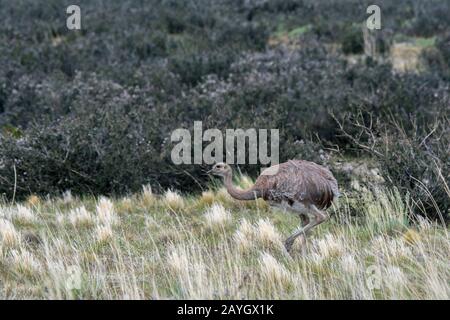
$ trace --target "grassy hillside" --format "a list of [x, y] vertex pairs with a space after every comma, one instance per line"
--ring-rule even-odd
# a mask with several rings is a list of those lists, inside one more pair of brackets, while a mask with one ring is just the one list
[[[379, 0], [383, 29], [371, 32], [365, 30], [369, 0], [194, 0], [188, 1], [80, 0], [82, 30], [68, 30], [66, 24], [67, 0], [0, 0], [0, 298], [176, 298], [277, 298], [448, 299], [450, 295], [450, 244], [447, 225], [450, 221], [450, 11], [449, 0]], [[253, 129], [279, 129], [279, 162], [301, 158], [331, 168], [344, 195], [330, 211], [332, 219], [314, 229], [305, 247], [297, 246], [292, 257], [284, 250], [283, 241], [299, 224], [299, 217], [271, 209], [263, 202], [235, 202], [204, 173], [209, 163], [174, 165], [172, 133], [182, 128], [194, 135], [194, 122], [202, 120], [202, 130]], [[260, 172], [260, 164], [240, 164], [237, 171], [255, 178]], [[250, 178], [240, 178], [241, 187], [251, 183]]]
[[[44, 200], [32, 195], [25, 203], [14, 205], [3, 203], [0, 210], [0, 298], [35, 298], [180, 299], [219, 298], [223, 299], [262, 298], [307, 299], [450, 299], [450, 245], [448, 229], [423, 219], [411, 227], [407, 221], [409, 200], [401, 197], [397, 191], [384, 189], [360, 192], [358, 201], [343, 195], [336, 206], [329, 210], [332, 218], [312, 232], [305, 247], [296, 246], [291, 257], [284, 249], [283, 241], [298, 224], [300, 220], [292, 214], [271, 210], [264, 201], [240, 202], [233, 200], [222, 188], [205, 192], [199, 197], [184, 197], [170, 191], [162, 195], [154, 195], [148, 187], [139, 194], [117, 199], [75, 198], [68, 193], [62, 198]], [[241, 187], [251, 183], [247, 177], [240, 180]]]
[[[203, 121], [203, 129], [280, 129], [280, 162], [295, 158], [315, 161], [326, 166], [319, 152], [334, 150], [347, 156], [372, 157], [382, 161], [381, 174], [404, 194], [414, 193], [419, 205], [418, 213], [436, 216], [430, 199], [419, 184], [424, 183], [445, 214], [450, 211], [450, 202], [447, 198], [436, 169], [449, 180], [450, 58], [450, 2], [445, 0], [417, 0], [377, 1], [382, 10], [382, 28], [372, 35], [378, 51], [373, 57], [365, 56], [363, 26], [368, 16], [366, 10], [371, 0], [272, 0], [174, 1], [98, 0], [80, 1], [82, 28], [76, 31], [66, 29], [66, 8], [72, 2], [57, 0], [0, 1], [0, 140], [0, 198], [22, 200], [31, 194], [56, 196], [67, 190], [79, 195], [89, 194], [115, 196], [138, 192], [142, 185], [150, 184], [159, 192], [172, 188], [188, 193], [197, 192], [208, 184], [201, 165], [176, 166], [171, 159], [171, 133], [182, 127], [192, 132], [194, 121]], [[261, 167], [247, 164], [240, 168], [254, 178]], [[340, 123], [349, 135], [343, 134]]]

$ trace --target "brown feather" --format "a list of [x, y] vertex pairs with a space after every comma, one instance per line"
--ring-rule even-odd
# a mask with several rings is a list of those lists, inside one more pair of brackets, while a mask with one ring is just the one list
[[[252, 188], [255, 191], [265, 200], [277, 202], [287, 201], [289, 203], [296, 201], [307, 204], [314, 204], [320, 209], [325, 209], [329, 207], [334, 199], [339, 195], [337, 182], [332, 173], [326, 168], [315, 163], [302, 160], [289, 160], [289, 161], [278, 165], [278, 169], [275, 174], [269, 175], [263, 174], [259, 176]], [[273, 172], [274, 167], [268, 169]]]

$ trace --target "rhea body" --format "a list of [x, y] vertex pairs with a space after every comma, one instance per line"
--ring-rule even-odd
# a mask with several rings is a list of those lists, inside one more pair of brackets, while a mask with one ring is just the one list
[[212, 174], [223, 177], [225, 186], [229, 194], [234, 198], [240, 200], [255, 200], [260, 197], [269, 202], [272, 207], [276, 207], [293, 212], [299, 215], [302, 222], [299, 228], [286, 240], [285, 247], [289, 252], [296, 238], [301, 237], [305, 242], [307, 232], [312, 228], [327, 220], [329, 217], [325, 210], [330, 207], [334, 200], [339, 194], [337, 182], [332, 173], [326, 168], [315, 163], [302, 160], [290, 160], [288, 161], [265, 169], [255, 182], [253, 186], [246, 190], [239, 189], [234, 186], [232, 180], [232, 169], [228, 164], [222, 163], [217, 163], [210, 171]]

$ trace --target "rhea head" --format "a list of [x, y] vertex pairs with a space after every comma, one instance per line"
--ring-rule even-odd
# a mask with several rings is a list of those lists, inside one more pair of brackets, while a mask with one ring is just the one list
[[209, 172], [210, 173], [217, 176], [225, 177], [229, 175], [231, 175], [232, 171], [231, 167], [227, 164], [222, 162], [218, 162], [220, 163], [215, 164]]

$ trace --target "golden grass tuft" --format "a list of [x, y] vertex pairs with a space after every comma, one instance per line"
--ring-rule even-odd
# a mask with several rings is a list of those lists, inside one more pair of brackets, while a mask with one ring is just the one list
[[417, 72], [423, 69], [423, 66], [421, 65], [420, 56], [423, 50], [423, 48], [417, 45], [410, 43], [394, 43], [391, 47], [390, 53], [391, 57], [392, 65], [394, 70], [402, 72]]
[[151, 185], [146, 185], [142, 186], [142, 191], [140, 197], [142, 203], [144, 207], [150, 207], [156, 204], [157, 200], [157, 199], [152, 190]]
[[185, 202], [183, 198], [183, 197], [176, 192], [171, 190], [167, 190], [164, 195], [163, 199], [163, 203], [172, 210], [176, 212], [183, 210], [185, 207]]
[[22, 224], [31, 225], [37, 222], [39, 220], [38, 219], [35, 213], [31, 208], [25, 206], [18, 204], [20, 205], [17, 205], [15, 210], [12, 211], [11, 216], [14, 221], [19, 223]]
[[249, 252], [254, 246], [253, 245], [254, 232], [254, 228], [251, 223], [249, 223], [245, 218], [240, 221], [240, 223], [238, 228], [236, 231], [233, 236], [233, 239], [239, 251], [243, 253]]
[[190, 266], [189, 258], [188, 254], [184, 248], [175, 247], [171, 247], [166, 258], [167, 266], [168, 264], [169, 269], [177, 275], [186, 276], [189, 272], [189, 264]]
[[408, 244], [412, 245], [416, 244], [420, 242], [421, 238], [420, 234], [416, 231], [412, 229], [408, 229], [407, 231], [403, 233], [403, 240]]
[[270, 206], [268, 202], [260, 198], [255, 201], [256, 207], [259, 210], [267, 211], [270, 210]]
[[321, 256], [325, 258], [332, 257], [336, 257], [340, 256], [344, 252], [345, 246], [341, 240], [342, 239], [338, 238], [331, 234], [326, 234], [324, 238], [320, 239], [316, 239], [314, 240], [317, 250], [317, 251]]
[[277, 230], [270, 220], [266, 219], [260, 219], [254, 224], [249, 223], [246, 219], [242, 219], [238, 228], [233, 236], [234, 241], [241, 252], [249, 252], [257, 243], [264, 248], [269, 249], [283, 250], [284, 247], [281, 235]]
[[35, 207], [39, 205], [41, 203], [41, 199], [36, 195], [31, 195], [27, 198], [26, 202], [28, 206]]
[[111, 225], [107, 224], [105, 225], [100, 225], [96, 226], [95, 233], [95, 235], [97, 242], [102, 243], [106, 243], [110, 242], [113, 238], [114, 235], [113, 232]]
[[220, 204], [213, 204], [204, 214], [204, 218], [206, 223], [209, 228], [213, 229], [223, 227], [232, 221], [231, 213], [227, 210]]
[[200, 204], [204, 206], [212, 206], [215, 201], [215, 196], [213, 192], [208, 190], [208, 191], [203, 191], [199, 200]]
[[278, 261], [270, 254], [266, 252], [262, 252], [259, 259], [259, 263], [261, 272], [263, 278], [269, 285], [273, 286], [286, 285], [291, 283], [292, 279], [291, 275], [284, 265], [283, 265]]
[[[122, 198], [117, 205], [117, 209], [118, 213], [131, 213], [135, 208], [135, 206], [132, 199], [128, 197], [124, 197], [126, 198]], [[147, 206], [147, 204], [144, 205]]]
[[280, 234], [272, 223], [269, 219], [259, 219], [256, 224], [254, 231], [255, 238], [265, 247], [271, 248], [283, 249], [283, 244], [282, 239]]
[[250, 252], [253, 247], [253, 245], [252, 240], [243, 233], [241, 231], [237, 230], [233, 236], [233, 240], [236, 245], [238, 250], [242, 253], [246, 253]]
[[111, 226], [117, 224], [119, 220], [115, 210], [113, 202], [109, 199], [105, 197], [101, 197], [98, 202], [96, 209], [98, 222], [103, 224], [105, 225], [109, 225]]
[[18, 249], [12, 249], [10, 252], [10, 268], [16, 273], [20, 274], [24, 276], [33, 276], [37, 275], [40, 271], [42, 267], [40, 262], [36, 258], [34, 255], [22, 247]]
[[17, 232], [13, 224], [9, 221], [5, 219], [1, 218], [0, 219], [0, 235], [1, 245], [7, 247], [15, 247], [19, 245], [20, 245], [21, 239], [19, 232]]
[[88, 227], [93, 225], [95, 221], [94, 222], [94, 218], [92, 215], [85, 207], [86, 206], [81, 206], [81, 207], [74, 209], [69, 212], [69, 214], [68, 218], [71, 224], [75, 227]]

